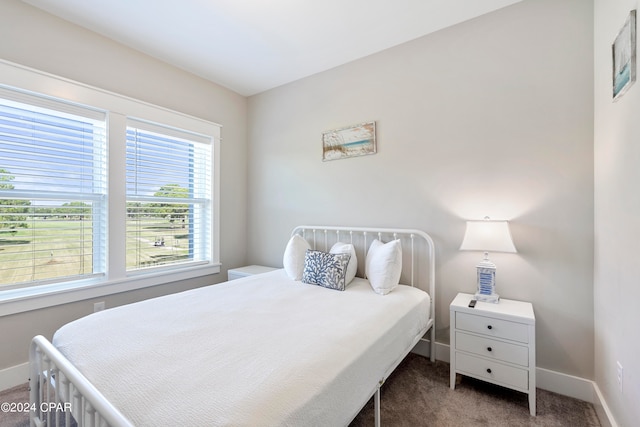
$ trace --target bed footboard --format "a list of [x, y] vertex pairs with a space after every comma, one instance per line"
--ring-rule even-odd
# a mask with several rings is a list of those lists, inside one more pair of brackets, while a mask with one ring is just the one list
[[30, 427], [52, 427], [71, 426], [74, 421], [78, 427], [133, 427], [132, 423], [125, 418], [44, 336], [35, 336], [32, 341], [30, 348]]

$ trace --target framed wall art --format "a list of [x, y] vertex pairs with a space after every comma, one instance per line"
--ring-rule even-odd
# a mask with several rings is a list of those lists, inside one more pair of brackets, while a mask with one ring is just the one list
[[367, 155], [376, 153], [376, 129], [375, 122], [367, 122], [338, 129], [327, 131], [322, 133], [323, 155], [323, 161], [328, 161], [357, 156]]
[[636, 81], [636, 10], [632, 10], [629, 15], [624, 25], [616, 37], [612, 46], [613, 72], [612, 93], [614, 101], [617, 101], [630, 87]]

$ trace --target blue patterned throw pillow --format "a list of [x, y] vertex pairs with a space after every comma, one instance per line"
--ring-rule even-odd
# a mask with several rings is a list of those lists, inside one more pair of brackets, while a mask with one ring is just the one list
[[348, 265], [351, 255], [343, 253], [335, 254], [313, 250], [307, 250], [305, 256], [304, 269], [302, 279], [303, 283], [318, 285], [326, 288], [344, 291], [346, 286], [345, 279]]

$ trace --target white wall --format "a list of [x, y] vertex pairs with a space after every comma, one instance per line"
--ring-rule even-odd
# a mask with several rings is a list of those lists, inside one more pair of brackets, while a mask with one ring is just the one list
[[[493, 218], [510, 220], [518, 254], [495, 254], [491, 257], [498, 266], [498, 291], [503, 297], [533, 301], [537, 322], [538, 366], [585, 378], [593, 378], [593, 3], [582, 0], [527, 0], [518, 4], [354, 62], [249, 98], [248, 203], [249, 262], [279, 266], [290, 229], [304, 223], [410, 227], [423, 229], [434, 237], [437, 247], [437, 341], [448, 342], [448, 305], [458, 291], [474, 292], [475, 266], [482, 254], [458, 252], [467, 219]], [[321, 159], [321, 132], [373, 119], [378, 125], [378, 154], [323, 163]]]
[[[101, 298], [110, 307], [182, 290], [226, 280], [226, 269], [244, 264], [246, 255], [246, 157], [247, 99], [238, 94], [120, 45], [89, 31], [61, 20], [17, 0], [1, 0], [0, 5], [0, 58], [209, 120], [222, 125], [221, 170], [221, 257], [223, 272], [216, 276], [197, 279]], [[93, 311], [93, 300], [80, 302], [8, 316], [0, 316], [0, 371], [27, 361], [28, 343], [33, 336], [40, 334], [50, 337], [58, 327]]]
[[[640, 176], [640, 85], [637, 81], [624, 96], [614, 103], [611, 94], [611, 78], [612, 72], [611, 45], [631, 10], [638, 9], [638, 0], [595, 0], [595, 92], [595, 236], [596, 240], [595, 251], [594, 297], [595, 305], [595, 380], [620, 426], [636, 426], [640, 417], [640, 312], [638, 305], [640, 298], [639, 268], [640, 262], [640, 192], [638, 188]], [[623, 367], [623, 390], [618, 388], [616, 366], [618, 360]]]

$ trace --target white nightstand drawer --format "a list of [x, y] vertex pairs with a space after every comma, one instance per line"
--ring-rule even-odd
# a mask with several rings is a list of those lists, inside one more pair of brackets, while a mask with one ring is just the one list
[[512, 340], [524, 343], [528, 343], [529, 332], [528, 331], [528, 325], [521, 323], [513, 322], [484, 316], [474, 315], [466, 313], [456, 312], [456, 329], [460, 329], [480, 334], [488, 335], [494, 337]]
[[460, 332], [456, 332], [456, 349], [480, 355], [485, 357], [516, 364], [526, 367], [528, 366], [528, 355], [529, 351], [528, 347], [499, 341], [484, 337]]
[[456, 369], [463, 373], [506, 386], [523, 390], [529, 390], [528, 377], [528, 370], [508, 366], [478, 357], [476, 357], [462, 353], [456, 352]]

